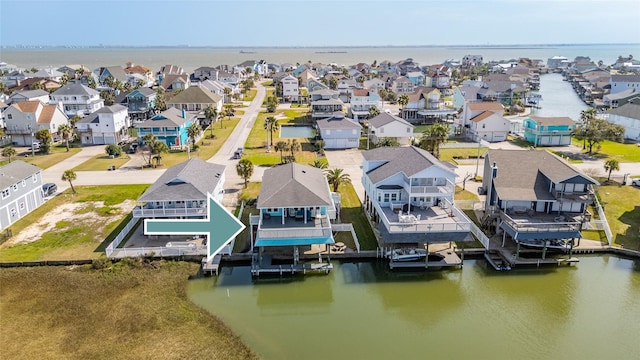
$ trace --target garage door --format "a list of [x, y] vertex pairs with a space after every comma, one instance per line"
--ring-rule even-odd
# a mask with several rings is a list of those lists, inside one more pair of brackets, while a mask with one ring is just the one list
[[498, 142], [505, 141], [507, 137], [507, 134], [505, 133], [493, 133], [492, 143], [493, 142]]
[[112, 136], [110, 137], [105, 137], [105, 144], [114, 144], [116, 143], [115, 139], [116, 138]]
[[325, 148], [332, 149], [343, 149], [347, 147], [347, 139], [342, 138], [340, 139], [326, 139], [325, 142]]

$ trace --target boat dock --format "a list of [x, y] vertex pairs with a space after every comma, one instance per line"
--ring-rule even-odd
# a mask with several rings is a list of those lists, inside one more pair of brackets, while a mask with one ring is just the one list
[[208, 262], [206, 258], [203, 258], [202, 263], [202, 269], [204, 273], [206, 273], [218, 275], [219, 270], [222, 257], [222, 255], [221, 254], [217, 254], [209, 261]]
[[534, 250], [520, 250], [520, 257], [516, 257], [514, 253], [509, 248], [499, 248], [485, 251], [484, 257], [491, 266], [496, 270], [500, 271], [518, 267], [537, 267], [551, 265], [559, 266], [565, 264], [570, 266], [575, 263], [580, 262], [579, 258], [573, 257], [548, 257], [544, 258], [534, 257], [525, 257], [528, 255], [540, 255], [542, 251]]
[[445, 249], [437, 251], [428, 252], [425, 260], [403, 261], [393, 260], [390, 255], [387, 255], [390, 250], [385, 248], [379, 248], [377, 252], [378, 257], [389, 258], [389, 268], [392, 269], [404, 268], [425, 269], [439, 269], [447, 267], [462, 267], [464, 255], [463, 252], [460, 257], [453, 249]]
[[258, 277], [265, 274], [277, 275], [281, 276], [284, 274], [289, 274], [294, 275], [299, 273], [306, 274], [307, 272], [322, 273], [328, 274], [333, 269], [333, 265], [329, 261], [325, 262], [322, 261], [321, 255], [319, 255], [319, 262], [304, 263], [290, 264], [274, 265], [270, 254], [262, 254], [262, 258], [260, 262], [257, 254], [253, 256], [251, 271], [252, 276]]

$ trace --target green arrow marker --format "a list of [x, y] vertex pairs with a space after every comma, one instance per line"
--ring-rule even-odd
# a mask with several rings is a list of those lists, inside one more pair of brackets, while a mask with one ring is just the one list
[[207, 218], [203, 219], [144, 219], [144, 235], [176, 235], [187, 234], [206, 235], [208, 239], [207, 244], [207, 251], [209, 259], [217, 254], [229, 241], [240, 233], [246, 227], [210, 194], [208, 194], [209, 203], [207, 209]]

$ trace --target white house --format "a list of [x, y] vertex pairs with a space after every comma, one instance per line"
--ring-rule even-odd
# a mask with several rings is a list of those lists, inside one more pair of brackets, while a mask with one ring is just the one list
[[51, 93], [51, 102], [60, 105], [64, 112], [69, 118], [77, 115], [82, 117], [96, 111], [104, 106], [104, 100], [99, 96], [99, 92], [93, 89], [79, 83], [70, 83]]
[[346, 118], [342, 112], [335, 112], [332, 117], [317, 120], [317, 126], [321, 137], [325, 143], [325, 149], [339, 149], [358, 148], [362, 126], [357, 122], [350, 118]]
[[511, 128], [511, 122], [503, 117], [501, 112], [491, 111], [485, 111], [470, 119], [469, 127], [467, 133], [473, 140], [477, 140], [481, 139], [488, 142], [496, 142], [505, 141]]
[[363, 152], [362, 181], [365, 193], [364, 207], [378, 225], [383, 243], [414, 245], [419, 244], [466, 240], [470, 230], [471, 222], [466, 215], [453, 204], [453, 197], [455, 193], [455, 172], [426, 151], [413, 146], [407, 147], [382, 147]]
[[614, 94], [630, 89], [640, 89], [640, 75], [611, 75], [610, 80], [611, 91], [609, 93]]
[[369, 111], [373, 106], [381, 110], [380, 99], [378, 93], [367, 89], [353, 89], [350, 99], [349, 107], [349, 111], [354, 120], [359, 121], [360, 119], [369, 117]]
[[370, 141], [376, 144], [383, 138], [392, 138], [398, 141], [400, 145], [410, 145], [414, 134], [414, 130], [415, 126], [403, 119], [399, 117], [384, 112], [369, 120], [369, 133], [366, 135], [370, 136]]
[[127, 133], [127, 129], [129, 125], [128, 111], [127, 107], [116, 103], [115, 105], [104, 107], [80, 120], [76, 124], [78, 135], [83, 145], [93, 145], [116, 144], [128, 137]]
[[298, 102], [299, 98], [299, 88], [298, 79], [291, 75], [289, 75], [281, 79], [282, 87], [282, 96], [285, 102]]
[[628, 103], [624, 105], [608, 111], [604, 114], [604, 118], [611, 123], [623, 126], [625, 130], [624, 138], [634, 140], [640, 142], [640, 104]]
[[40, 101], [44, 103], [49, 103], [50, 99], [50, 94], [46, 91], [38, 89], [39, 90], [31, 90], [17, 91], [13, 93], [9, 96], [8, 103], [9, 104], [15, 103], [23, 101]]
[[477, 116], [486, 111], [496, 112], [502, 114], [504, 110], [504, 106], [499, 102], [479, 101], [474, 102], [466, 102], [464, 105], [462, 115], [460, 121], [461, 121], [460, 125], [468, 128], [470, 124], [472, 118]]
[[40, 101], [23, 101], [11, 105], [5, 111], [6, 133], [12, 136], [12, 140], [16, 145], [23, 146], [30, 146], [35, 139], [35, 133], [41, 129], [48, 129], [54, 139], [56, 139], [59, 126], [64, 124], [68, 124], [68, 119], [62, 111], [55, 105], [51, 105], [45, 104]]

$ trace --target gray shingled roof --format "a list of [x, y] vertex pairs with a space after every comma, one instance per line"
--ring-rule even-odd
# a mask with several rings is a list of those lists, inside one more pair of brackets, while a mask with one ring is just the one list
[[640, 119], [640, 105], [629, 103], [614, 109], [608, 111], [609, 114], [613, 114], [629, 118], [636, 119]]
[[295, 163], [283, 164], [265, 171], [262, 181], [260, 192], [258, 199], [257, 208], [301, 207], [331, 206], [332, 203], [328, 183], [321, 169]]
[[365, 160], [374, 162], [385, 161], [384, 164], [366, 173], [373, 184], [380, 182], [398, 173], [403, 173], [409, 177], [432, 166], [437, 166], [448, 172], [455, 174], [451, 169], [442, 163], [431, 154], [426, 151], [411, 145], [410, 147], [383, 147], [363, 152], [363, 156]]
[[359, 130], [363, 127], [359, 123], [350, 118], [344, 117], [344, 115], [335, 115], [330, 118], [316, 120], [316, 124], [320, 130], [335, 129], [355, 129]]
[[51, 94], [57, 96], [64, 95], [80, 95], [95, 96], [99, 95], [99, 92], [93, 89], [83, 85], [79, 83], [70, 83], [70, 84], [63, 86]]
[[640, 75], [611, 75], [611, 82], [640, 82]]
[[20, 160], [15, 160], [10, 163], [4, 166], [0, 167], [0, 190], [3, 190], [23, 180], [32, 175], [41, 171], [41, 169], [34, 165], [24, 162]]
[[156, 93], [153, 89], [146, 87], [143, 87], [136, 89], [129, 93], [129, 95], [137, 91], [138, 92], [143, 95], [148, 97], [149, 96]]
[[416, 127], [403, 119], [399, 117], [383, 112], [368, 121], [373, 127], [378, 128], [393, 122], [399, 122], [407, 126], [411, 126], [412, 128]]
[[209, 163], [197, 158], [190, 158], [192, 159], [169, 168], [158, 179], [138, 200], [139, 202], [162, 201], [201, 200], [207, 199], [207, 193], [213, 193], [225, 170], [225, 166], [213, 163]]
[[494, 187], [501, 199], [506, 200], [555, 200], [544, 181], [545, 177], [553, 182], [558, 183], [578, 176], [583, 178], [586, 182], [598, 185], [597, 181], [581, 173], [570, 165], [548, 151], [527, 150], [489, 150], [485, 158], [485, 163], [491, 164], [496, 163], [498, 170], [497, 176], [494, 180]]
[[186, 118], [183, 118], [182, 114], [182, 110], [172, 107], [164, 111], [145, 121], [137, 127], [171, 127], [180, 126], [190, 119], [194, 117], [194, 115], [186, 112]]
[[209, 91], [205, 90], [198, 86], [193, 86], [184, 90], [167, 102], [167, 104], [213, 104], [217, 103], [221, 100], [220, 96]]

